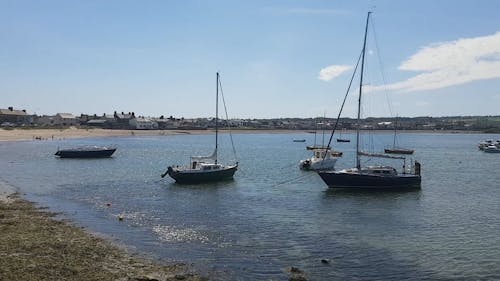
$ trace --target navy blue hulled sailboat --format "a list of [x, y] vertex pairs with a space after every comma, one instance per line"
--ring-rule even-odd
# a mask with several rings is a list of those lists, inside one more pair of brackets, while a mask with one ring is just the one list
[[[322, 180], [331, 188], [360, 189], [394, 189], [401, 190], [415, 188], [420, 188], [421, 182], [421, 174], [420, 176], [421, 165], [417, 161], [407, 166], [406, 159], [401, 156], [393, 156], [382, 154], [370, 154], [361, 152], [359, 147], [360, 137], [360, 116], [362, 95], [363, 77], [364, 65], [368, 27], [371, 11], [367, 16], [363, 46], [362, 52], [360, 56], [361, 63], [358, 105], [356, 139], [356, 167], [337, 171], [319, 171], [318, 173]], [[360, 156], [379, 157], [404, 160], [403, 171], [399, 172], [394, 168], [390, 166], [380, 165], [376, 165], [361, 167]], [[356, 73], [357, 65], [354, 71]]]

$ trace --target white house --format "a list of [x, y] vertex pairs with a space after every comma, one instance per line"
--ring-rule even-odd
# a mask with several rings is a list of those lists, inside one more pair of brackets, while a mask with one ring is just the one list
[[158, 129], [158, 123], [151, 120], [152, 119], [142, 117], [138, 117], [129, 120], [129, 124], [131, 128], [136, 129], [147, 130], [151, 130]]
[[74, 126], [79, 124], [79, 122], [78, 120], [73, 114], [69, 113], [57, 113], [54, 118], [54, 123], [55, 125], [70, 126]]

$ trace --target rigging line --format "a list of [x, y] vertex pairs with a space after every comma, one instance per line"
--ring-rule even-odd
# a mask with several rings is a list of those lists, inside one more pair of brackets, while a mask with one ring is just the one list
[[221, 94], [226, 117], [227, 127], [229, 132], [231, 144], [232, 144], [232, 148], [234, 156], [236, 162], [238, 162], [238, 161], [235, 148], [233, 139], [232, 134], [231, 128], [228, 116], [227, 107], [226, 108], [225, 98], [223, 92], [222, 83], [221, 85], [221, 81], [219, 78], [219, 85]]
[[286, 181], [280, 182], [272, 186], [273, 187], [275, 187], [290, 183], [297, 181], [301, 179], [308, 178], [314, 175], [316, 173], [308, 173], [304, 175], [302, 175], [300, 176]]
[[[362, 56], [363, 52], [361, 52], [359, 57], [358, 58], [356, 65], [350, 80], [348, 87], [341, 106], [339, 112], [338, 116], [328, 142], [327, 149], [329, 149], [333, 138], [333, 136], [338, 125], [342, 111], [344, 106], [351, 87], [353, 81]], [[326, 153], [325, 155], [323, 158], [327, 157], [326, 156]]]
[[383, 82], [384, 89], [384, 93], [385, 93], [389, 111], [391, 116], [391, 117], [395, 117], [394, 112], [393, 114], [392, 104], [389, 97], [388, 93], [387, 84], [387, 80], [385, 74], [383, 62], [381, 58], [380, 50], [376, 33], [374, 21], [373, 20], [370, 22], [372, 28], [374, 41], [377, 55], [377, 58], [379, 62], [381, 75]]
[[374, 40], [377, 57], [379, 63], [380, 69], [380, 73], [382, 78], [383, 86], [384, 93], [386, 98], [387, 104], [391, 118], [395, 119], [394, 120], [393, 124], [394, 132], [393, 143], [393, 147], [395, 147], [396, 146], [397, 138], [396, 132], [397, 128], [398, 114], [394, 112], [392, 103], [387, 86], [387, 79], [385, 73], [385, 69], [383, 61], [381, 57], [381, 52], [379, 46], [374, 20], [370, 22], [373, 33], [373, 38]]

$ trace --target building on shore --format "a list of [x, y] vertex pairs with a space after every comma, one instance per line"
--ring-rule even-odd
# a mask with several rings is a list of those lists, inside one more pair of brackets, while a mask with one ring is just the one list
[[130, 119], [129, 124], [131, 129], [144, 130], [154, 130], [158, 129], [158, 123], [148, 118], [142, 117], [135, 117], [137, 118]]
[[113, 129], [114, 128], [119, 129], [129, 129], [130, 127], [130, 120], [135, 119], [135, 114], [134, 112], [124, 113], [125, 112], [118, 113], [115, 111], [113, 116], [115, 120]]
[[17, 110], [12, 107], [8, 107], [7, 109], [0, 109], [0, 124], [3, 126], [9, 126], [28, 125], [32, 124], [34, 120], [33, 116], [27, 114], [26, 110]]
[[54, 119], [56, 127], [57, 126], [74, 126], [79, 125], [79, 121], [73, 114], [69, 113], [57, 113]]

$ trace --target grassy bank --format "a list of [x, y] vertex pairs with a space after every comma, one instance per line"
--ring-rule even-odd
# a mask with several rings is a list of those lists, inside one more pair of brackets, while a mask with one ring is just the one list
[[0, 202], [0, 280], [124, 280], [208, 280], [192, 273], [186, 265], [161, 265], [130, 255], [125, 251], [99, 238], [92, 236], [80, 228], [65, 222], [53, 219], [53, 214], [37, 208], [33, 204], [22, 199], [15, 195], [10, 195]]

